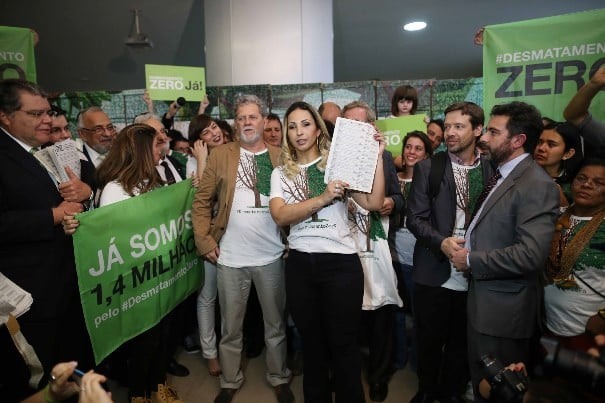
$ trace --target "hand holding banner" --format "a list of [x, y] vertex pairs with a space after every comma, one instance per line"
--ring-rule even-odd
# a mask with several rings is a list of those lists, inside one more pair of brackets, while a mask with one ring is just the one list
[[80, 293], [85, 318], [97, 363], [126, 341], [152, 327], [190, 294], [201, 287], [203, 280], [202, 263], [196, 252], [191, 222], [191, 205], [194, 193], [189, 179], [133, 198], [78, 215], [80, 225], [73, 238]]

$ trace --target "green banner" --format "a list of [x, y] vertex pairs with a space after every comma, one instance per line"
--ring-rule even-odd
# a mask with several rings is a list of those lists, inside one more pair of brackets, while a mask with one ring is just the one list
[[377, 120], [375, 123], [379, 130], [384, 134], [386, 142], [386, 150], [390, 151], [394, 157], [402, 154], [403, 139], [407, 134], [409, 132], [416, 130], [426, 133], [426, 114], [416, 114], [407, 116]]
[[191, 179], [78, 215], [80, 225], [73, 237], [75, 255], [82, 306], [97, 363], [126, 341], [157, 324], [161, 318], [203, 284], [203, 272], [201, 260], [196, 253], [191, 220], [191, 206], [195, 190], [191, 186]]
[[[562, 112], [574, 94], [605, 61], [605, 9], [597, 10], [485, 27], [483, 42], [484, 109], [487, 115], [494, 105], [516, 101], [522, 101], [535, 105], [543, 115], [558, 121], [563, 120]], [[598, 118], [605, 119], [605, 96], [600, 95], [593, 100], [591, 111]]]
[[152, 100], [161, 100], [174, 101], [179, 97], [183, 97], [188, 101], [199, 101], [203, 100], [206, 93], [205, 74], [205, 69], [200, 67], [194, 67], [163, 65], [145, 65], [146, 87]]
[[0, 26], [0, 80], [5, 79], [19, 78], [36, 83], [36, 71], [34, 51], [34, 32], [27, 28], [23, 28]]

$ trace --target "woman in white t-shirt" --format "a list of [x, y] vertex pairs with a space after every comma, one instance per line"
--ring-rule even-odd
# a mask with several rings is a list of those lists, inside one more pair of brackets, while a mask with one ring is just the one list
[[[101, 192], [97, 207], [101, 207], [128, 199], [161, 187], [165, 185], [156, 168], [161, 158], [163, 145], [160, 141], [155, 129], [145, 124], [133, 124], [123, 128], [115, 138], [111, 148], [106, 157], [96, 170], [99, 188]], [[176, 393], [172, 388], [165, 385], [169, 354], [167, 348], [167, 323], [163, 320], [127, 342], [110, 356], [109, 360], [117, 367], [126, 367], [129, 383], [129, 400], [144, 399], [150, 396], [155, 400], [157, 394]], [[74, 233], [79, 222], [71, 216], [65, 216], [63, 224], [66, 233]]]
[[[359, 350], [357, 342], [363, 293], [363, 271], [348, 224], [346, 198], [351, 197], [365, 209], [375, 211], [382, 207], [384, 196], [384, 178], [381, 154], [378, 158], [372, 194], [350, 192], [342, 180], [334, 180], [324, 184], [324, 174], [330, 146], [328, 133], [317, 111], [307, 103], [297, 101], [286, 110], [284, 122], [285, 134], [282, 146], [282, 158], [284, 165], [275, 169], [271, 179], [270, 210], [275, 221], [282, 226], [291, 226], [288, 238], [290, 250], [286, 263], [286, 291], [291, 314], [303, 338], [304, 375], [303, 386], [305, 401], [332, 401], [328, 369], [333, 369], [337, 400], [354, 403], [364, 401]], [[380, 142], [379, 155], [385, 150], [383, 136], [377, 133], [373, 137]]]

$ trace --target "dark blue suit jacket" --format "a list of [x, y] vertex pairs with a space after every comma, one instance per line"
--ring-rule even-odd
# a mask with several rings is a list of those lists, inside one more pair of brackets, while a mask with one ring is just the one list
[[[440, 249], [442, 241], [446, 238], [452, 236], [455, 223], [456, 205], [456, 188], [451, 161], [447, 157], [445, 169], [437, 196], [431, 200], [429, 186], [429, 181], [432, 159], [428, 159], [418, 162], [414, 168], [414, 174], [407, 205], [407, 226], [417, 239], [414, 251], [414, 260], [413, 280], [417, 283], [429, 286], [440, 286], [450, 277], [451, 269], [449, 261]], [[481, 161], [484, 183], [493, 175], [493, 169], [489, 161], [481, 156]]]

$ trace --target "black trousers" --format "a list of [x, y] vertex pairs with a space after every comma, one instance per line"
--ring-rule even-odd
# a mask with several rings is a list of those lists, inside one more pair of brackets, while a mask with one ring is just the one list
[[488, 402], [480, 396], [477, 388], [481, 379], [487, 376], [485, 368], [480, 362], [481, 357], [488, 354], [498, 359], [506, 366], [512, 363], [516, 363], [523, 362], [530, 373], [533, 366], [533, 347], [537, 347], [534, 338], [528, 338], [516, 339], [492, 336], [477, 332], [469, 323], [468, 330], [469, 347], [468, 351], [469, 355], [470, 370], [475, 398], [475, 403]]
[[418, 350], [418, 364], [417, 373], [419, 381], [419, 389], [436, 397], [458, 396], [464, 394], [469, 378], [469, 371], [467, 357], [467, 330], [466, 309], [467, 291], [455, 291], [441, 287], [428, 286], [415, 283], [413, 292]]
[[366, 334], [369, 350], [368, 373], [368, 382], [370, 385], [380, 383], [387, 383], [389, 379], [393, 362], [393, 332], [395, 305], [387, 305], [374, 310], [362, 311], [362, 332]]
[[361, 379], [361, 361], [358, 341], [363, 290], [363, 273], [360, 261], [356, 254], [349, 255], [326, 253], [303, 253], [291, 249], [286, 264], [286, 288], [289, 308], [294, 321], [304, 340], [303, 347], [304, 369], [303, 388], [305, 403], [323, 403], [332, 402], [332, 392], [329, 380], [329, 369], [334, 371], [336, 403], [355, 403], [365, 401]]

